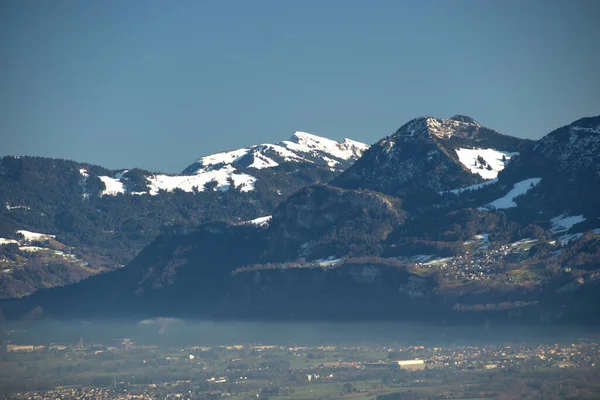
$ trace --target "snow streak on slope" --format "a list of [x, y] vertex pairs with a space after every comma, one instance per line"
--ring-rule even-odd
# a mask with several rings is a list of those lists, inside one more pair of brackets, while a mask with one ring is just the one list
[[554, 233], [563, 233], [569, 231], [573, 225], [577, 224], [586, 220], [586, 218], [582, 215], [572, 216], [568, 216], [562, 213], [562, 215], [555, 217], [550, 220], [552, 226], [550, 231]]
[[263, 155], [263, 154], [258, 153], [253, 155], [253, 162], [247, 167], [252, 168], [259, 169], [275, 167], [279, 165], [278, 163], [271, 159]]
[[563, 245], [563, 246], [568, 244], [572, 241], [577, 240], [583, 237], [583, 233], [575, 233], [571, 234], [567, 234], [559, 237], [558, 239], [561, 245]]
[[532, 178], [522, 181], [518, 182], [514, 184], [513, 188], [504, 196], [479, 209], [504, 209], [508, 208], [517, 207], [517, 205], [513, 200], [520, 195], [527, 193], [530, 189], [536, 186], [541, 180], [541, 178]]
[[49, 250], [48, 249], [36, 246], [19, 246], [19, 250], [29, 252], [36, 252], [45, 250]]
[[106, 176], [97, 176], [105, 185], [105, 189], [100, 193], [100, 196], [109, 195], [113, 196], [121, 193], [125, 193], [125, 188], [123, 183], [119, 179]]
[[6, 209], [10, 211], [17, 210], [31, 210], [31, 208], [27, 206], [21, 205], [12, 206], [10, 203], [6, 202], [5, 205]]
[[272, 217], [271, 215], [267, 216], [261, 217], [251, 220], [243, 222], [246, 223], [255, 225], [260, 226], [262, 227], [263, 226], [269, 225], [270, 221], [271, 221]]
[[476, 191], [486, 186], [497, 183], [498, 182], [497, 178], [478, 184], [466, 187], [455, 189], [443, 192], [440, 192], [440, 194], [448, 193], [458, 194], [462, 193], [466, 191]]
[[29, 231], [25, 230], [19, 230], [18, 229], [17, 234], [21, 234], [24, 238], [24, 240], [29, 242], [32, 241], [38, 241], [50, 239], [54, 239], [56, 235], [52, 235], [34, 232]]
[[87, 188], [87, 179], [89, 178], [89, 174], [87, 170], [85, 168], [81, 168], [80, 167], [79, 172], [82, 178], [80, 182], [79, 181], [79, 185], [82, 191], [82, 195], [83, 199], [89, 199], [90, 194]]
[[460, 148], [456, 150], [460, 162], [474, 174], [478, 174], [485, 179], [493, 179], [497, 177], [498, 173], [504, 169], [506, 164], [510, 159], [512, 157], [518, 154], [517, 152], [505, 152], [492, 149], [472, 149]]

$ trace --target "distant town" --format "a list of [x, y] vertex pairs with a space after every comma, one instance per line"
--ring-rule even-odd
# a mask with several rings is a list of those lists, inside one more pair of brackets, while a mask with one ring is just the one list
[[132, 338], [119, 338], [107, 343], [86, 343], [83, 337], [74, 343], [15, 344], [6, 340], [2, 345], [0, 383], [3, 397], [18, 399], [168, 399], [243, 400], [279, 397], [283, 400], [351, 398], [390, 400], [398, 399], [453, 398], [493, 398], [515, 387], [501, 387], [504, 379], [522, 379], [525, 390], [532, 381], [549, 381], [546, 375], [561, 371], [561, 379], [567, 376], [570, 393], [584, 393], [575, 383], [579, 375], [583, 381], [600, 378], [600, 344], [585, 338], [566, 344], [520, 345], [510, 344], [486, 345], [453, 345], [442, 347], [418, 345], [397, 346], [377, 345], [332, 345], [310, 346], [249, 344], [235, 344], [219, 346], [189, 346], [178, 348], [150, 345], [138, 345]]

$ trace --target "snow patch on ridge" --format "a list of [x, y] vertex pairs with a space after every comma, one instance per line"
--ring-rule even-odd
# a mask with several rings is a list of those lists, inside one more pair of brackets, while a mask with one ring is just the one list
[[330, 154], [334, 157], [345, 160], [348, 160], [357, 155], [357, 150], [361, 155], [368, 147], [368, 145], [346, 139], [345, 139], [343, 143], [339, 143], [333, 140], [321, 137], [305, 132], [296, 132], [290, 141], [283, 141], [281, 144], [290, 150], [302, 153], [309, 153], [317, 151]]
[[248, 153], [251, 150], [247, 148], [243, 148], [241, 149], [218, 153], [202, 157], [196, 161], [203, 166], [217, 165], [222, 164], [230, 164], [234, 162]]

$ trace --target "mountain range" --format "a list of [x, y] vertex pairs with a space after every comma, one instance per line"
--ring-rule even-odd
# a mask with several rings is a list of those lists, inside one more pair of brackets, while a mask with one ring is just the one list
[[[40, 288], [71, 283], [93, 274], [115, 269], [126, 264], [164, 229], [186, 226], [195, 226], [207, 222], [221, 220], [237, 223], [270, 214], [280, 202], [303, 186], [330, 180], [354, 162], [368, 146], [348, 139], [339, 142], [298, 131], [289, 140], [274, 144], [265, 144], [201, 157], [178, 175], [154, 173], [140, 169], [110, 170], [102, 167], [65, 160], [34, 157], [3, 157], [0, 162], [0, 244], [1, 267], [4, 272], [0, 277], [0, 297], [20, 297]], [[51, 241], [28, 247], [30, 240], [19, 234], [20, 230], [43, 233], [42, 238], [52, 237]]]
[[[368, 148], [349, 141], [338, 144], [341, 148], [360, 150], [362, 156], [345, 164], [332, 152], [318, 153], [306, 164], [332, 174], [326, 179], [314, 179], [284, 193], [269, 212], [240, 218], [216, 218], [205, 224], [174, 224], [166, 227], [124, 267], [67, 286], [41, 290], [21, 300], [4, 301], [1, 306], [6, 317], [80, 317], [124, 315], [254, 319], [413, 319], [452, 323], [496, 321], [506, 323], [600, 323], [597, 311], [600, 257], [600, 117], [582, 118], [535, 141], [506, 136], [483, 126], [470, 117], [458, 115], [447, 119], [418, 117]], [[185, 174], [206, 173], [231, 168], [254, 177], [256, 184], [270, 180], [259, 173], [282, 167], [295, 145], [283, 143], [270, 146], [258, 146], [200, 159], [185, 170]], [[228, 191], [242, 197], [258, 190], [242, 191], [234, 179]], [[244, 200], [240, 208], [252, 207]]]

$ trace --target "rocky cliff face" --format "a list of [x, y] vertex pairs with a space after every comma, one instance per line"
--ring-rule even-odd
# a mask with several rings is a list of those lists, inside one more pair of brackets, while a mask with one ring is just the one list
[[533, 149], [533, 153], [547, 162], [549, 168], [552, 167], [558, 171], [568, 172], [572, 175], [587, 171], [600, 175], [600, 142], [600, 117], [592, 117], [578, 120], [567, 126], [554, 131], [547, 135], [538, 142]]
[[358, 249], [364, 245], [382, 240], [395, 227], [404, 221], [405, 214], [398, 199], [375, 192], [348, 190], [322, 185], [305, 187], [292, 196], [275, 211], [268, 233], [270, 245], [266, 253], [273, 257], [289, 258], [291, 254], [310, 259], [333, 256], [351, 252], [351, 246], [359, 254], [367, 249]]

